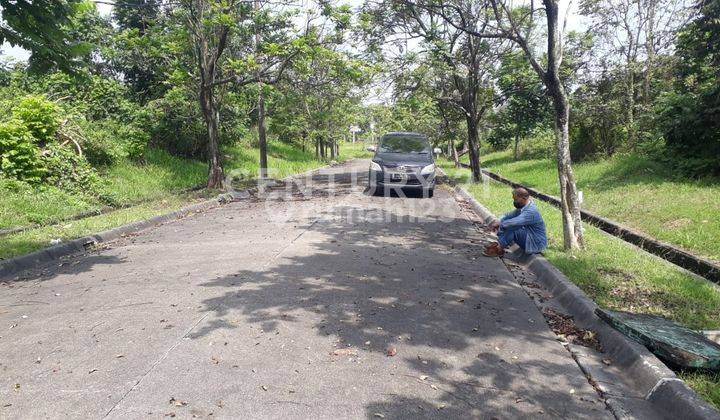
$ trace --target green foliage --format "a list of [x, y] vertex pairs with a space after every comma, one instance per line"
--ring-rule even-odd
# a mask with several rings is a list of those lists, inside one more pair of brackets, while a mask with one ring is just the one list
[[689, 174], [697, 176], [704, 176], [710, 174], [720, 175], [720, 95], [720, 0], [711, 0], [702, 4], [699, 16], [682, 31], [678, 40], [676, 54], [679, 59], [676, 69], [675, 90], [665, 96], [659, 107], [659, 118], [670, 151], [675, 158], [674, 163], [676, 167]]
[[520, 142], [518, 149], [518, 155], [520, 159], [530, 159], [551, 158], [555, 156], [555, 135], [552, 129], [545, 127], [537, 127], [532, 130], [527, 138]]
[[45, 171], [38, 149], [34, 143], [34, 138], [23, 122], [16, 120], [9, 121], [0, 123], [0, 177], [9, 178], [36, 184], [42, 181]]
[[22, 1], [0, 0], [0, 9], [2, 13], [3, 24], [0, 24], [0, 44], [7, 42], [13, 45], [21, 47], [32, 52], [29, 62], [31, 70], [44, 72], [53, 69], [71, 70], [82, 64], [76, 59], [90, 49], [88, 45], [74, 38], [71, 33], [71, 18], [77, 11], [81, 1], [77, 0], [53, 1], [44, 0], [40, 1]]
[[36, 141], [41, 144], [49, 143], [55, 139], [55, 135], [60, 125], [59, 116], [59, 108], [54, 102], [47, 100], [44, 96], [38, 95], [30, 95], [21, 99], [17, 104], [12, 111], [12, 116], [16, 119], [23, 122]]
[[82, 146], [88, 162], [95, 166], [111, 166], [126, 158], [137, 161], [142, 161], [148, 146], [150, 136], [147, 132], [138, 128], [132, 124], [123, 123], [109, 119], [95, 122], [80, 119], [78, 123], [83, 141]]
[[96, 171], [92, 168], [85, 158], [81, 156], [68, 147], [55, 143], [49, 145], [42, 157], [47, 172], [45, 180], [48, 184], [59, 188], [63, 190], [77, 194], [97, 195], [101, 184], [100, 178]]

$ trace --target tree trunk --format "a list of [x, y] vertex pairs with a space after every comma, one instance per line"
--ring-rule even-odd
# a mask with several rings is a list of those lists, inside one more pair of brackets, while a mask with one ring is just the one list
[[569, 134], [569, 115], [570, 107], [565, 90], [559, 76], [559, 69], [562, 58], [561, 53], [559, 25], [559, 6], [557, 0], [543, 0], [546, 10], [548, 33], [548, 69], [543, 78], [546, 86], [552, 98], [555, 114], [555, 128], [557, 163], [561, 197], [561, 209], [563, 224], [563, 242], [565, 250], [582, 248], [584, 246], [579, 199], [577, 191], [570, 153]]
[[514, 161], [517, 161], [519, 157], [518, 155], [520, 130], [519, 124], [516, 128], [515, 136], [514, 141], [514, 146], [513, 157]]
[[258, 106], [258, 138], [260, 157], [260, 171], [259, 176], [262, 180], [268, 177], [267, 145], [265, 119], [265, 110], [264, 97], [262, 89], [262, 85], [259, 86]]
[[561, 196], [561, 210], [563, 222], [563, 242], [565, 250], [584, 248], [579, 199], [570, 155], [569, 138], [569, 105], [562, 86], [553, 95], [553, 101], [555, 109], [555, 124], [557, 165]]
[[628, 135], [628, 142], [631, 148], [635, 150], [636, 142], [636, 138], [634, 117], [635, 97], [635, 88], [634, 71], [632, 63], [628, 63], [626, 82], [626, 128]]
[[656, 6], [656, 0], [649, 0], [647, 3], [648, 11], [647, 9], [646, 38], [645, 43], [647, 59], [646, 60], [646, 68], [644, 78], [644, 91], [643, 98], [646, 105], [650, 104], [651, 96], [651, 83], [654, 72], [655, 50], [655, 35], [654, 31]]
[[481, 179], [481, 174], [479, 153], [478, 146], [478, 128], [477, 123], [471, 115], [466, 117], [467, 126], [470, 164], [474, 182], [479, 182]]
[[202, 88], [200, 95], [201, 108], [206, 126], [207, 133], [209, 170], [207, 187], [211, 189], [222, 187], [224, 178], [219, 143], [219, 114], [213, 96], [212, 88]]
[[454, 164], [456, 168], [460, 168], [461, 167], [459, 159], [459, 157], [456, 146], [455, 148], [454, 146], [452, 152], [453, 152], [453, 156]]

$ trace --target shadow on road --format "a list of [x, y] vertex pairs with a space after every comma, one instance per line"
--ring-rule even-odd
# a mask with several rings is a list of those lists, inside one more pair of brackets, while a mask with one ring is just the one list
[[[202, 310], [212, 314], [211, 321], [193, 332], [191, 338], [203, 337], [217, 330], [237, 328], [231, 319], [239, 317], [270, 334], [282, 324], [293, 330], [312, 330], [316, 335], [334, 338], [339, 346], [384, 355], [390, 345], [399, 347], [398, 355], [411, 370], [418, 387], [431, 387], [442, 392], [440, 405], [428, 399], [391, 395], [366, 407], [368, 419], [381, 412], [389, 418], [496, 416], [505, 417], [539, 416], [585, 418], [597, 416], [601, 412], [589, 413], [587, 401], [597, 395], [589, 394], [584, 402], [571, 394], [566, 382], [568, 376], [583, 377], [559, 344], [542, 331], [548, 330], [540, 316], [499, 260], [482, 260], [480, 244], [487, 239], [474, 229], [466, 218], [437, 211], [418, 217], [391, 207], [338, 205], [309, 227], [288, 252], [269, 262], [261, 271], [242, 271], [204, 283], [205, 287], [218, 289], [220, 293], [202, 302]], [[498, 342], [517, 347], [518, 360], [506, 359], [498, 354]], [[458, 353], [462, 360], [452, 365], [439, 354]], [[547, 352], [556, 352], [558, 357], [548, 361]], [[444, 199], [444, 206], [457, 206], [452, 200]], [[603, 411], [603, 405], [594, 401], [595, 409]], [[530, 406], [542, 409], [529, 412]]]

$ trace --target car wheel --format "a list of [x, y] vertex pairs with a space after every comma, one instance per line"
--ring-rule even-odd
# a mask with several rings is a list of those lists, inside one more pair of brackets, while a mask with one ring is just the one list
[[432, 198], [434, 195], [434, 188], [433, 188], [426, 190], [427, 194], [428, 199], [429, 198]]

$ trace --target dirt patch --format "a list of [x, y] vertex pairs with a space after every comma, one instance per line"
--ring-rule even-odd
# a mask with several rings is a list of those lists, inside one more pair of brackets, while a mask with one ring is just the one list
[[670, 229], [674, 229], [686, 226], [691, 224], [692, 220], [686, 218], [682, 218], [680, 219], [676, 219], [670, 220], [668, 221], [663, 224], [664, 227]]
[[582, 329], [576, 326], [571, 315], [561, 313], [551, 308], [544, 308], [542, 312], [553, 332], [559, 336], [565, 338], [568, 342], [586, 347], [593, 348], [598, 351], [602, 352], [602, 348], [597, 338], [596, 333], [590, 330]]
[[607, 277], [611, 277], [625, 281], [629, 281], [634, 279], [634, 275], [630, 273], [620, 269], [609, 267], [603, 267], [596, 270], [603, 276]]

